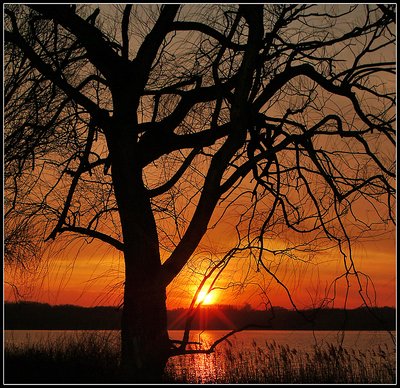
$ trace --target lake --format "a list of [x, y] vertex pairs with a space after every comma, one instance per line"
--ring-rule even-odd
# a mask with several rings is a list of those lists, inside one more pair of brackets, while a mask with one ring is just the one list
[[[272, 380], [285, 382], [289, 378], [291, 382], [296, 381], [297, 375], [301, 374], [303, 379], [309, 373], [325, 374], [330, 373], [340, 374], [344, 382], [353, 382], [363, 378], [373, 381], [388, 381], [395, 372], [396, 349], [390, 333], [382, 331], [290, 331], [268, 330], [249, 330], [237, 333], [224, 342], [218, 345], [215, 352], [211, 354], [194, 354], [170, 358], [166, 372], [173, 376], [174, 380], [189, 383], [257, 381]], [[14, 345], [21, 347], [57, 342], [60, 346], [89, 335], [95, 335], [112, 346], [119, 347], [119, 331], [65, 331], [5, 330], [4, 335], [5, 346]], [[221, 330], [209, 330], [205, 331], [193, 330], [190, 341], [199, 342], [205, 349], [228, 332]], [[170, 338], [178, 340], [182, 338], [182, 330], [170, 330]], [[192, 345], [193, 349], [199, 345]]]
[[[248, 330], [234, 334], [229, 338], [229, 342], [234, 346], [240, 345], [246, 348], [254, 346], [254, 341], [258, 346], [262, 346], [267, 342], [274, 342], [278, 345], [288, 346], [291, 348], [299, 348], [305, 351], [309, 351], [316, 345], [320, 345], [328, 343], [338, 345], [342, 344], [343, 347], [362, 351], [376, 349], [385, 344], [390, 347], [394, 347], [392, 339], [388, 332], [384, 331], [307, 331], [261, 330]], [[62, 338], [71, 339], [90, 333], [108, 337], [108, 340], [114, 342], [116, 346], [119, 346], [119, 331], [117, 330], [44, 330], [4, 330], [4, 337], [5, 345], [12, 343], [20, 346], [58, 340]], [[204, 331], [196, 330], [192, 330], [190, 340], [202, 343], [205, 347], [209, 346], [214, 342], [229, 332], [225, 330], [208, 330]], [[178, 340], [182, 339], [183, 330], [169, 330], [170, 338]], [[219, 347], [224, 347], [229, 346], [228, 341], [219, 345]]]

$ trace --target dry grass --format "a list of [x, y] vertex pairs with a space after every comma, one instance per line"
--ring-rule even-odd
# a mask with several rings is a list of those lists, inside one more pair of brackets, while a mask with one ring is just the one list
[[63, 337], [55, 341], [48, 340], [26, 346], [6, 345], [4, 352], [4, 375], [6, 383], [104, 383], [117, 381], [119, 377], [119, 356], [117, 348], [113, 342], [115, 339], [104, 334], [88, 333], [84, 335], [77, 333], [75, 337], [67, 339]]
[[[186, 383], [286, 383], [302, 384], [307, 383], [346, 383], [391, 384], [395, 383], [396, 375], [395, 367], [396, 363], [394, 350], [390, 351], [387, 345], [379, 347], [378, 351], [370, 350], [364, 352], [354, 349], [348, 350], [339, 345], [327, 344], [320, 346], [315, 346], [311, 352], [307, 352], [285, 346], [278, 345], [274, 342], [268, 342], [262, 347], [253, 342], [251, 348], [230, 347], [226, 346], [215, 353], [210, 355], [201, 355], [181, 356], [170, 360], [166, 374], [171, 382]], [[192, 367], [197, 364], [197, 368]]]

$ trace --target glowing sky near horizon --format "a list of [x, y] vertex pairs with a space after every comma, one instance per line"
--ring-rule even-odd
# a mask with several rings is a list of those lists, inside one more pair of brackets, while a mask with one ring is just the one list
[[[5, 285], [4, 296], [6, 301], [25, 300], [47, 303], [52, 305], [67, 304], [79, 305], [87, 307], [101, 305], [119, 305], [122, 301], [122, 288], [124, 268], [123, 258], [107, 247], [94, 244], [83, 246], [75, 243], [68, 250], [58, 254], [40, 266], [33, 276], [18, 277], [7, 271], [4, 275]], [[359, 271], [370, 276], [368, 295], [372, 305], [383, 306], [396, 306], [396, 242], [393, 233], [381, 239], [360, 244], [355, 247], [356, 266]], [[238, 261], [230, 267], [217, 285], [232, 284], [226, 289], [217, 289], [212, 292], [212, 298], [206, 299], [206, 303], [242, 306], [247, 303], [257, 309], [264, 309], [268, 300], [272, 305], [292, 308], [291, 303], [284, 289], [268, 276], [254, 273], [248, 278], [246, 288], [234, 283], [234, 277], [244, 269], [240, 267], [243, 263]], [[308, 266], [307, 269], [296, 267], [295, 263], [282, 263], [284, 271], [283, 281], [291, 291], [291, 295], [299, 308], [315, 307], [323, 297], [329, 284], [342, 270], [340, 259], [320, 258], [320, 263]], [[171, 285], [168, 289], [167, 305], [169, 309], [189, 306], [196, 289], [201, 279], [189, 271], [184, 271]], [[344, 307], [345, 294], [348, 290], [347, 308], [355, 308], [363, 305], [357, 285], [353, 279], [350, 289], [346, 287], [344, 278], [337, 285], [334, 307]], [[15, 289], [9, 285], [8, 281], [17, 285], [20, 295], [16, 296]], [[263, 285], [264, 291], [258, 286], [256, 282]]]

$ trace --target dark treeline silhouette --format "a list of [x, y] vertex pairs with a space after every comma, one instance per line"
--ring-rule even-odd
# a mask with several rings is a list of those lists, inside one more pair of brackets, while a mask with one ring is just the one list
[[[197, 312], [192, 325], [193, 329], [210, 329], [218, 330], [237, 329], [250, 324], [254, 324], [256, 328], [262, 328], [274, 330], [381, 330], [395, 330], [396, 310], [390, 307], [360, 308], [350, 310], [336, 309], [311, 309], [298, 312], [279, 307], [266, 311], [254, 310], [247, 305], [243, 307], [227, 306], [204, 306]], [[5, 315], [5, 329], [48, 330], [105, 330], [120, 329], [121, 315], [121, 310], [115, 307], [102, 306], [89, 308], [71, 305], [61, 305], [55, 306], [33, 302], [20, 302], [18, 303], [5, 303], [4, 309]], [[184, 329], [188, 309], [180, 308], [168, 311], [168, 329]]]
[[4, 307], [5, 319], [5, 329], [49, 330], [83, 330], [88, 329], [99, 330], [103, 329], [105, 330], [120, 329], [120, 325], [121, 311], [114, 307], [103, 306], [88, 308], [72, 305], [58, 305], [52, 306], [47, 304], [32, 302], [21, 302], [17, 303], [5, 303]]

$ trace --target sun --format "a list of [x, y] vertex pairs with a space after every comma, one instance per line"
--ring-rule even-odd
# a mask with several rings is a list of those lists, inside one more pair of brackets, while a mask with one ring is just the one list
[[210, 305], [215, 303], [216, 299], [215, 294], [211, 292], [209, 293], [208, 293], [205, 291], [200, 291], [196, 301], [197, 303], [201, 303], [204, 305]]

